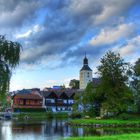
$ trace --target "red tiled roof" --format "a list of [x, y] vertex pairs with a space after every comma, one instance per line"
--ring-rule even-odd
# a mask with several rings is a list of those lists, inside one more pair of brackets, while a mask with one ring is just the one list
[[42, 97], [36, 94], [16, 94], [14, 98], [27, 99], [44, 99]]

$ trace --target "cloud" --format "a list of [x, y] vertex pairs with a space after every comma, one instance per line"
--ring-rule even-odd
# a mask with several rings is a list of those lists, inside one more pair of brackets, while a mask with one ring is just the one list
[[44, 29], [39, 25], [37, 24], [38, 25], [34, 25], [32, 29], [30, 29], [27, 31], [26, 32], [15, 35], [16, 39], [24, 38], [28, 38], [33, 34], [40, 32], [40, 31]]
[[103, 9], [102, 13], [95, 18], [95, 24], [100, 24], [104, 22], [109, 22], [110, 18], [113, 22], [115, 19], [115, 22], [119, 19], [116, 17], [120, 16], [125, 15], [130, 7], [131, 6], [135, 3], [133, 0], [121, 1], [123, 0], [114, 1], [116, 0], [105, 0], [103, 5]]
[[133, 56], [139, 55], [140, 45], [140, 36], [138, 36], [140, 35], [136, 36], [133, 38], [126, 41], [126, 43], [118, 46], [113, 47], [112, 50], [121, 54], [121, 56], [125, 57], [126, 56], [130, 56], [128, 57]]
[[[44, 63], [44, 60], [49, 60], [48, 64], [55, 61], [55, 65], [53, 67], [58, 67], [64, 65], [75, 64], [80, 61], [78, 58], [82, 57], [85, 51], [89, 54], [90, 57], [99, 58], [114, 42], [117, 43], [121, 38], [128, 39], [134, 35], [135, 33], [134, 25], [129, 22], [126, 23], [127, 16], [129, 16], [129, 12], [136, 4], [138, 5], [139, 3], [132, 0], [123, 1], [121, 0], [74, 0], [66, 1], [58, 0], [54, 1], [50, 0], [36, 0], [35, 2], [32, 0], [13, 0], [0, 0], [0, 30], [7, 33], [13, 39], [13, 33], [16, 40], [22, 43], [23, 47], [23, 51], [21, 55], [21, 62], [25, 64], [30, 66]], [[92, 39], [88, 45], [89, 39], [86, 40], [85, 37], [87, 34], [91, 36], [92, 34]], [[91, 47], [91, 43], [93, 45], [101, 45], [104, 46], [100, 49], [95, 47]], [[81, 45], [78, 45], [82, 42], [85, 42]], [[50, 67], [49, 65], [45, 64], [46, 66]], [[8, 28], [11, 31], [7, 31]], [[57, 59], [58, 63], [56, 64]]]
[[93, 37], [89, 42], [90, 45], [96, 46], [107, 45], [115, 43], [115, 42], [120, 40], [121, 39], [126, 39], [133, 36], [135, 31], [135, 26], [131, 23], [127, 24], [123, 23], [125, 24], [121, 24], [114, 28], [110, 27], [108, 28], [102, 29], [98, 35]]
[[0, 3], [0, 26], [2, 26], [4, 28], [15, 28], [20, 27], [25, 23], [29, 22], [29, 23], [33, 21], [33, 19], [37, 18], [37, 11], [47, 4], [46, 3], [44, 0], [39, 1], [41, 0], [36, 0], [35, 2], [31, 0], [27, 1], [28, 0], [1, 0]]

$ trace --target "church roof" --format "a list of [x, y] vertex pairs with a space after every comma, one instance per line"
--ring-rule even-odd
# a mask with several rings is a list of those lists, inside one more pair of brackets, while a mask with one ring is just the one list
[[96, 86], [100, 84], [101, 83], [101, 79], [99, 78], [94, 78], [92, 79], [93, 85], [95, 85]]
[[85, 70], [92, 71], [90, 67], [87, 65], [83, 65], [82, 69], [79, 71]]

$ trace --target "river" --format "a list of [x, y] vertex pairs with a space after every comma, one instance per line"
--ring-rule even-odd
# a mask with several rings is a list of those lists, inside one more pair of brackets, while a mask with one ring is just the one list
[[139, 132], [140, 134], [140, 128], [102, 128], [84, 127], [73, 127], [65, 125], [65, 122], [68, 120], [60, 120], [52, 119], [54, 120], [36, 121], [13, 121], [1, 121], [0, 124], [0, 140], [60, 140], [58, 139], [74, 136], [89, 136], [106, 135], [110, 135], [128, 133], [135, 133]]

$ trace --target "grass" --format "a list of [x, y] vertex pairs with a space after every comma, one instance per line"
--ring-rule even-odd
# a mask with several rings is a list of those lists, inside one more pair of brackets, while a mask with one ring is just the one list
[[21, 113], [13, 114], [13, 118], [17, 118], [23, 120], [21, 119], [25, 119], [25, 116], [28, 116], [29, 119], [36, 120], [41, 120], [53, 118], [68, 118], [68, 114], [66, 113], [59, 113], [45, 112], [30, 112], [32, 113], [27, 112], [25, 113]]
[[92, 137], [78, 137], [66, 138], [66, 140], [140, 140], [140, 134], [124, 134], [122, 135], [105, 136], [101, 136], [100, 138], [100, 136]]
[[69, 123], [72, 125], [94, 125], [95, 124], [106, 125], [104, 126], [109, 125], [115, 125], [119, 126], [128, 125], [140, 125], [140, 120], [126, 120], [112, 119], [105, 119], [101, 120], [91, 119], [73, 119], [75, 120], [71, 120]]

